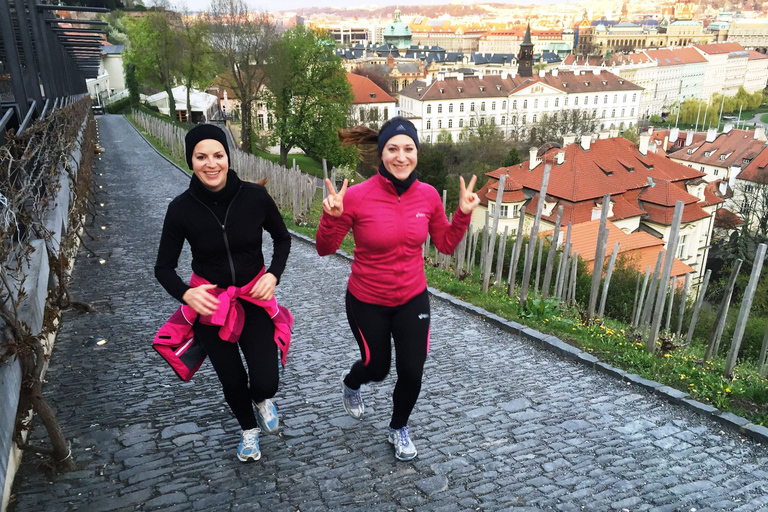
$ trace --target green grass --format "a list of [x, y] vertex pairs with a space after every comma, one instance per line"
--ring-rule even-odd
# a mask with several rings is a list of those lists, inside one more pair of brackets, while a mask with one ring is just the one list
[[166, 148], [160, 139], [151, 135], [143, 130], [139, 125], [135, 123], [132, 115], [129, 114], [125, 116], [141, 134], [161, 153], [166, 157], [177, 165], [182, 169], [188, 172], [188, 167], [186, 161], [174, 157]]
[[[428, 285], [505, 318], [555, 336], [568, 343], [598, 357], [601, 361], [688, 393], [695, 399], [724, 411], [740, 415], [759, 425], [768, 424], [768, 380], [759, 376], [756, 367], [748, 361], [739, 363], [732, 379], [722, 377], [725, 361], [717, 356], [708, 362], [703, 360], [704, 347], [699, 344], [683, 347], [667, 333], [661, 333], [670, 342], [652, 354], [647, 352], [639, 334], [623, 323], [607, 318], [599, 322], [584, 322], [576, 309], [564, 308], [555, 301], [543, 301], [533, 296], [524, 308], [506, 294], [506, 286], [491, 288], [488, 293], [482, 293], [482, 281], [477, 278], [478, 272], [459, 280], [453, 272], [437, 269], [427, 262], [425, 269]], [[283, 217], [289, 229], [314, 239], [322, 211], [322, 192], [318, 190], [310, 211], [295, 224], [291, 212], [283, 212]], [[341, 245], [341, 250], [349, 254], [353, 254], [354, 242], [349, 233]], [[159, 141], [144, 134], [151, 143], [168, 157]]]
[[760, 120], [765, 123], [768, 123], [768, 113], [760, 116]]
[[[294, 160], [301, 171], [307, 174], [322, 178], [323, 174], [322, 163], [308, 156], [301, 154], [289, 154], [287, 158], [287, 162], [286, 166], [290, 168], [294, 165]], [[279, 155], [268, 153], [255, 147], [253, 154], [265, 159], [276, 163], [279, 162]]]

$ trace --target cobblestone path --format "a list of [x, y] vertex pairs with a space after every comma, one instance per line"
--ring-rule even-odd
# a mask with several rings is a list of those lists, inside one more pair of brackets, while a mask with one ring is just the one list
[[[46, 476], [44, 459], [27, 454], [15, 482], [12, 511], [287, 511], [624, 510], [637, 511], [768, 510], [768, 448], [722, 429], [717, 423], [624, 383], [530, 345], [445, 302], [433, 298], [432, 340], [423, 390], [410, 424], [420, 455], [411, 463], [396, 462], [386, 436], [393, 379], [365, 388], [366, 418], [360, 423], [347, 416], [340, 405], [339, 376], [358, 354], [344, 315], [343, 296], [350, 263], [338, 256], [319, 259], [312, 245], [296, 238], [277, 297], [296, 315], [295, 338], [276, 400], [282, 422], [279, 435], [261, 436], [262, 460], [245, 466], [234, 457], [239, 433], [208, 362], [189, 384], [181, 383], [150, 347], [155, 331], [177, 306], [153, 279], [153, 266], [162, 220], [169, 200], [187, 187], [185, 176], [155, 153], [123, 117], [106, 115], [99, 119], [101, 142], [106, 149], [98, 168], [100, 214], [89, 246], [107, 260], [104, 265], [81, 249], [74, 274], [73, 297], [95, 303], [97, 314], [66, 312], [48, 373], [46, 392], [69, 438], [80, 470], [53, 478]], [[100, 348], [87, 346], [92, 336], [103, 336], [109, 342]]]

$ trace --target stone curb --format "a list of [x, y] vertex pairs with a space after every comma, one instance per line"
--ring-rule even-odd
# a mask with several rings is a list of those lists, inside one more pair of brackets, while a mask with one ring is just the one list
[[[536, 343], [545, 349], [564, 357], [585, 365], [605, 374], [639, 386], [674, 404], [680, 405], [700, 414], [710, 417], [720, 424], [741, 434], [762, 443], [768, 443], [768, 428], [750, 423], [747, 419], [731, 413], [725, 413], [714, 407], [689, 398], [688, 394], [657, 382], [646, 379], [635, 374], [631, 374], [600, 361], [595, 357], [553, 336], [534, 330], [516, 322], [507, 320], [484, 309], [461, 300], [428, 286], [428, 291], [433, 296], [448, 302], [472, 314], [482, 317], [492, 324], [505, 331]], [[190, 175], [155, 148], [148, 140], [147, 145], [186, 176]], [[293, 237], [310, 244], [315, 244], [315, 240], [299, 233], [289, 230]], [[352, 262], [353, 257], [340, 249], [335, 254]], [[142, 134], [130, 121], [130, 126], [146, 141]]]
[[[622, 370], [600, 361], [594, 356], [566, 343], [558, 338], [535, 330], [513, 321], [507, 320], [495, 314], [431, 287], [427, 287], [430, 294], [470, 313], [483, 318], [491, 324], [509, 333], [537, 343], [541, 348], [551, 351], [564, 358], [573, 360], [607, 375], [638, 386], [676, 405], [680, 405], [692, 411], [709, 417], [718, 423], [758, 442], [768, 443], [768, 428], [750, 423], [747, 419], [731, 413], [723, 412], [714, 407], [689, 398], [689, 394], [665, 385]], [[314, 240], [304, 235], [289, 230], [294, 237], [309, 244], [315, 244]], [[336, 254], [351, 261], [353, 257], [342, 251], [338, 250]]]

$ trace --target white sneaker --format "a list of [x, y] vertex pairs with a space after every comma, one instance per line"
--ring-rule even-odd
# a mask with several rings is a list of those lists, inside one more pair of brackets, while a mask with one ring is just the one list
[[364, 404], [360, 389], [356, 390], [351, 389], [345, 385], [344, 380], [349, 371], [342, 372], [341, 380], [341, 384], [343, 399], [343, 406], [348, 414], [355, 419], [362, 420], [364, 412]]
[[248, 462], [249, 460], [256, 461], [260, 459], [261, 455], [258, 438], [260, 430], [259, 428], [250, 429], [242, 431], [241, 438], [237, 451], [237, 457], [242, 462]]
[[257, 421], [262, 431], [266, 434], [270, 434], [274, 433], [278, 430], [279, 422], [279, 418], [275, 406], [269, 399], [266, 399], [256, 404], [257, 412]]
[[413, 460], [417, 455], [417, 450], [409, 436], [407, 425], [399, 429], [389, 428], [389, 432], [388, 441], [394, 445], [396, 459], [403, 461]]

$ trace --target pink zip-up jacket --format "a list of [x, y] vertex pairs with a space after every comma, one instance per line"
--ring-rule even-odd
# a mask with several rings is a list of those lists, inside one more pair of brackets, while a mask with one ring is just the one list
[[471, 220], [471, 214], [464, 214], [458, 207], [450, 224], [446, 217], [439, 194], [431, 185], [416, 181], [399, 197], [392, 182], [379, 173], [364, 182], [348, 188], [344, 197], [343, 214], [337, 218], [323, 212], [316, 236], [316, 249], [320, 256], [330, 255], [338, 249], [345, 235], [352, 229], [355, 242], [354, 257], [348, 288], [354, 297], [365, 303], [387, 306], [401, 306], [426, 289], [422, 248], [428, 233], [438, 250], [446, 255], [452, 253], [460, 242]]

